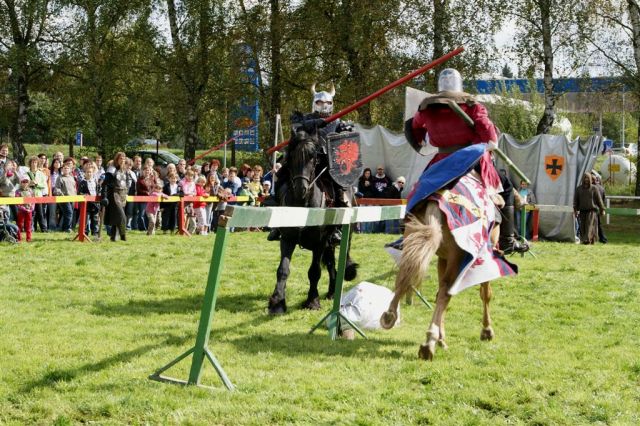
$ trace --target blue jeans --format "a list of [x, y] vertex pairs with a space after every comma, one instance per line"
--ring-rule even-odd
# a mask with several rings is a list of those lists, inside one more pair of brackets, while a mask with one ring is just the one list
[[146, 216], [145, 211], [146, 207], [146, 203], [135, 202], [133, 208], [133, 212], [131, 228], [137, 230], [143, 231], [147, 229]]
[[73, 203], [61, 203], [57, 205], [59, 205], [61, 212], [61, 222], [60, 229], [62, 232], [66, 232], [70, 231], [72, 227], [73, 215]]

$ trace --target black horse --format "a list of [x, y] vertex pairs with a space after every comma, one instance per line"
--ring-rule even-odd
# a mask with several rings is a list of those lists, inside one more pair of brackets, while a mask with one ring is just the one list
[[[291, 207], [310, 207], [323, 208], [333, 206], [337, 195], [335, 185], [329, 174], [327, 157], [318, 142], [303, 131], [298, 131], [290, 140], [287, 157], [288, 174], [277, 177], [284, 180], [280, 189], [280, 205]], [[312, 252], [312, 260], [308, 271], [309, 287], [308, 296], [302, 307], [309, 309], [320, 309], [318, 282], [321, 276], [321, 262], [325, 264], [329, 275], [329, 287], [326, 298], [331, 299], [335, 289], [336, 273], [335, 244], [331, 237], [335, 230], [335, 225], [295, 228], [281, 228], [280, 248], [281, 259], [277, 272], [277, 283], [274, 291], [269, 300], [269, 314], [284, 314], [287, 308], [285, 296], [286, 282], [290, 272], [290, 263], [292, 255], [297, 245]], [[357, 276], [357, 265], [348, 255], [346, 264], [345, 279], [350, 282]]]

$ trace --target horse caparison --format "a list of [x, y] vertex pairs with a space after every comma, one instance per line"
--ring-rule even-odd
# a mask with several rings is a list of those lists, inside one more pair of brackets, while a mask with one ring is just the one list
[[[302, 307], [309, 309], [320, 309], [318, 283], [321, 276], [321, 262], [325, 265], [329, 276], [329, 286], [326, 297], [331, 300], [335, 289], [336, 273], [335, 245], [330, 244], [330, 236], [334, 230], [334, 226], [315, 226], [317, 227], [282, 228], [280, 242], [281, 259], [277, 271], [277, 282], [273, 293], [269, 299], [269, 314], [283, 314], [287, 311], [286, 298], [286, 284], [289, 276], [291, 258], [297, 245], [312, 251], [312, 260], [308, 271], [309, 287], [307, 298]], [[330, 175], [326, 171], [328, 160], [315, 139], [309, 137], [303, 131], [291, 138], [287, 157], [289, 172], [287, 180], [281, 187], [281, 206], [320, 208], [327, 207], [327, 201], [335, 197], [333, 184]], [[357, 264], [348, 256], [346, 264], [345, 278], [348, 282], [356, 278], [357, 272]]]
[[[405, 236], [401, 258], [395, 284], [395, 293], [388, 309], [382, 316], [380, 321], [383, 328], [390, 329], [396, 322], [398, 304], [402, 297], [414, 289], [420, 287], [433, 254], [438, 256], [438, 290], [436, 298], [436, 304], [431, 323], [426, 334], [426, 342], [419, 347], [418, 356], [422, 359], [433, 360], [437, 344], [446, 349], [444, 324], [446, 308], [451, 298], [448, 291], [455, 280], [465, 253], [456, 243], [447, 223], [446, 218], [435, 201], [429, 201], [416, 207], [406, 226]], [[483, 327], [480, 336], [482, 340], [491, 340], [494, 336], [489, 309], [489, 305], [492, 295], [490, 282], [480, 284], [480, 294], [483, 305]], [[495, 247], [499, 236], [499, 227], [495, 225], [491, 232], [491, 240]]]

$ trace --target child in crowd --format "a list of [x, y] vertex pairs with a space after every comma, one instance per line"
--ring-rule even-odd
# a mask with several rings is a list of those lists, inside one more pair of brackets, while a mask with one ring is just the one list
[[[32, 217], [35, 205], [28, 203], [18, 205], [17, 210], [17, 221], [18, 229], [17, 240], [21, 242], [21, 231], [26, 231], [26, 241], [30, 243], [32, 236]], [[30, 187], [32, 182], [27, 176], [20, 181], [19, 189], [15, 193], [15, 197], [34, 197], [34, 192]]]
[[241, 205], [247, 205], [251, 206], [255, 205], [255, 198], [252, 193], [249, 189], [249, 182], [250, 184], [249, 178], [246, 177], [242, 179], [242, 181], [241, 188], [238, 190], [236, 195], [239, 197], [248, 197], [248, 202], [243, 202], [237, 204]]
[[[156, 201], [152, 202], [147, 202], [146, 207], [146, 212], [148, 224], [147, 231], [147, 235], [154, 235], [155, 231], [156, 225], [161, 223], [162, 218], [160, 210], [160, 203]], [[163, 187], [162, 182], [159, 178], [156, 182], [155, 187], [151, 191], [149, 195], [152, 196], [162, 197], [164, 199], [168, 198], [168, 196], [162, 192]]]
[[[193, 169], [187, 169], [185, 173], [185, 177], [180, 181], [180, 185], [182, 190], [181, 196], [196, 196], [195, 175]], [[195, 211], [191, 202], [185, 204], [185, 219], [186, 221], [185, 226], [188, 232], [191, 233], [195, 232], [196, 226]]]
[[[260, 180], [260, 176], [258, 175], [254, 172], [252, 180], [248, 183], [248, 188], [252, 195], [255, 201], [258, 197], [259, 197], [261, 192], [262, 186]], [[252, 204], [256, 206], [256, 203]]]
[[182, 190], [183, 196], [196, 196], [195, 180], [195, 174], [193, 170], [189, 169], [185, 174], [185, 176], [180, 183], [181, 183]]
[[[164, 212], [162, 216], [162, 230], [165, 234], [169, 230], [172, 234], [175, 230], [177, 222], [177, 215], [178, 203], [176, 202], [163, 203], [164, 208]], [[167, 180], [163, 188], [163, 193], [168, 196], [179, 196], [182, 190], [178, 182], [178, 177], [177, 172], [173, 173], [168, 173]]]
[[[84, 195], [97, 196], [100, 192], [96, 178], [96, 170], [97, 168], [92, 161], [87, 161], [83, 167], [84, 179], [79, 184], [78, 193]], [[97, 202], [87, 202], [87, 228], [86, 232], [90, 231], [92, 236], [98, 235], [99, 227], [99, 220], [100, 204]]]
[[[194, 202], [193, 205], [196, 218], [196, 223], [197, 231], [202, 235], [208, 235], [208, 227], [206, 221], [206, 212], [205, 208], [207, 203], [203, 202]], [[204, 188], [206, 183], [206, 179], [203, 175], [197, 178], [196, 185], [196, 196], [208, 196]]]
[[185, 227], [186, 231], [190, 234], [194, 234], [197, 228], [196, 227], [197, 225], [195, 211], [193, 207], [193, 203], [188, 203], [185, 207], [185, 211], [184, 215], [185, 219]]
[[227, 206], [227, 201], [229, 197], [234, 196], [230, 188], [224, 188], [220, 187], [217, 195], [220, 201], [216, 205], [213, 216], [211, 226], [214, 231], [216, 230], [219, 218], [224, 212]]
[[[28, 159], [29, 171], [26, 173], [30, 180], [30, 186], [35, 197], [40, 197], [48, 195], [48, 182], [47, 177], [39, 167], [40, 161], [38, 157], [34, 156]], [[43, 233], [48, 231], [48, 221], [45, 214], [45, 204], [36, 204], [34, 208], [33, 207], [35, 224], [34, 222], [34, 230], [38, 225]]]
[[[59, 196], [73, 196], [77, 195], [76, 182], [71, 170], [69, 163], [66, 160], [61, 170], [61, 176], [57, 179], [55, 188], [54, 189], [54, 195]], [[73, 219], [73, 204], [69, 202], [65, 203], [59, 203], [62, 218], [61, 220], [60, 231], [70, 233]]]

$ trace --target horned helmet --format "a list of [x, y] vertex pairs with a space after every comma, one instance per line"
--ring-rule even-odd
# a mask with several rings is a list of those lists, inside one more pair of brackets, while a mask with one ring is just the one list
[[335, 94], [335, 87], [333, 83], [332, 84], [329, 92], [324, 91], [316, 92], [315, 88], [317, 83], [313, 83], [311, 87], [311, 91], [313, 95], [312, 108], [312, 112], [316, 112], [322, 117], [328, 117], [332, 114], [333, 110], [333, 98]]
[[438, 83], [438, 91], [463, 92], [463, 81], [460, 73], [456, 70], [452, 68], [447, 68], [440, 72]]

